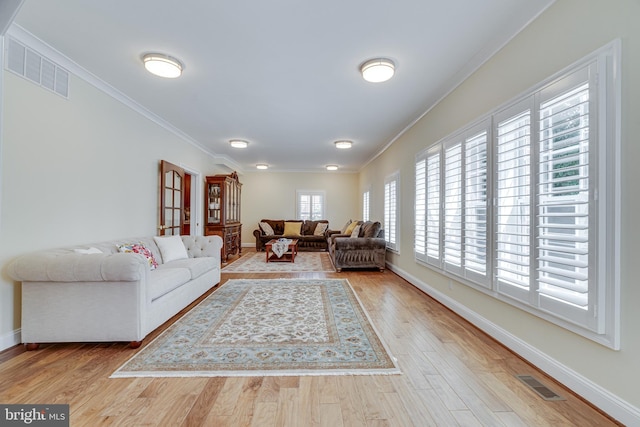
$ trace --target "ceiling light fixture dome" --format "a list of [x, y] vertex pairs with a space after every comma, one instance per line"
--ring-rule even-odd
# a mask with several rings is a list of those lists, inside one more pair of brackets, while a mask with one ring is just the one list
[[364, 79], [369, 82], [374, 82], [374, 83], [387, 81], [394, 75], [395, 69], [395, 65], [392, 60], [385, 58], [375, 58], [377, 59], [372, 59], [365, 62], [361, 65], [360, 70]]
[[326, 168], [328, 171], [334, 171], [338, 169], [338, 166], [336, 165], [327, 165]]
[[230, 145], [234, 148], [245, 148], [248, 146], [248, 142], [244, 140], [235, 139], [229, 141]]
[[183, 64], [178, 60], [170, 56], [158, 53], [148, 53], [143, 56], [143, 62], [146, 70], [155, 75], [166, 78], [176, 78], [180, 76], [184, 68]]
[[268, 165], [266, 164], [257, 164], [256, 167], [257, 169], [264, 170], [268, 169]]
[[335, 141], [335, 147], [339, 149], [348, 149], [352, 147], [352, 141], [346, 140], [342, 140], [338, 141]]

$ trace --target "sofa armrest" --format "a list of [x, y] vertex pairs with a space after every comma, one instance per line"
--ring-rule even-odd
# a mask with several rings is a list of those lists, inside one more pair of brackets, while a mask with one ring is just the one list
[[220, 259], [221, 257], [221, 250], [223, 246], [223, 242], [221, 237], [217, 235], [212, 235], [208, 236], [181, 236], [183, 242], [190, 258], [209, 257]]
[[334, 243], [336, 238], [350, 238], [350, 234], [341, 234], [341, 230], [330, 230], [330, 234], [328, 236], [328, 244], [331, 245]]
[[8, 265], [7, 272], [15, 280], [26, 282], [68, 282], [137, 281], [144, 278], [149, 268], [148, 260], [142, 255], [131, 253], [95, 254], [62, 253], [52, 252], [38, 252], [20, 256]]

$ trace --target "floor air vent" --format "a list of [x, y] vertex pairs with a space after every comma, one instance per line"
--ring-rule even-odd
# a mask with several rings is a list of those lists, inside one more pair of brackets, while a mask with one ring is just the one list
[[561, 400], [565, 400], [564, 398], [558, 395], [540, 382], [535, 378], [529, 375], [516, 375], [516, 377], [535, 392], [545, 400], [552, 401]]

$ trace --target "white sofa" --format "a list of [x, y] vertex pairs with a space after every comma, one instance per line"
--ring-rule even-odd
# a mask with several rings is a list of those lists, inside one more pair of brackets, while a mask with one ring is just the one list
[[[156, 243], [155, 237], [130, 238], [78, 246], [41, 251], [20, 256], [8, 264], [8, 274], [22, 283], [22, 341], [30, 349], [36, 349], [40, 343], [67, 342], [130, 342], [130, 347], [137, 348], [145, 336], [169, 319], [208, 290], [220, 282], [220, 270], [222, 239], [218, 236], [172, 236]], [[150, 251], [158, 266], [153, 269], [150, 254], [122, 253], [120, 246], [131, 243], [141, 244]]]

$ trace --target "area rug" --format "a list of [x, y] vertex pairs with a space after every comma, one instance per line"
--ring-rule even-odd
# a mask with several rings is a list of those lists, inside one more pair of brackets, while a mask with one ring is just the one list
[[234, 273], [285, 272], [335, 272], [327, 252], [298, 252], [293, 263], [289, 262], [266, 262], [266, 256], [265, 252], [254, 252], [243, 256], [223, 268], [220, 272], [227, 273]]
[[400, 373], [395, 361], [376, 332], [360, 302], [346, 279], [235, 279], [228, 281], [131, 358], [113, 374], [111, 378], [128, 377], [298, 376], [309, 375], [363, 375]]

